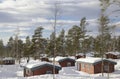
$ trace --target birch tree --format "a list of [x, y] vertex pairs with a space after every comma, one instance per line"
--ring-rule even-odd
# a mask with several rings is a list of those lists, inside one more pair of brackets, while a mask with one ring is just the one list
[[104, 76], [103, 71], [104, 73], [104, 66], [103, 61], [103, 57], [106, 51], [106, 49], [107, 43], [105, 42], [107, 42], [106, 37], [110, 32], [110, 28], [108, 24], [109, 24], [109, 19], [107, 14], [106, 16], [106, 12], [110, 5], [109, 2], [110, 4], [110, 0], [100, 0], [101, 14], [100, 13], [99, 24], [100, 25], [99, 29], [100, 43], [99, 47], [100, 45], [100, 52], [102, 60], [102, 64], [101, 68], [102, 76]]

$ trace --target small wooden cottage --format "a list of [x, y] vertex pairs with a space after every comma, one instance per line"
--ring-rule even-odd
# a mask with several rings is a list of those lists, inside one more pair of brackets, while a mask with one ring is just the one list
[[81, 58], [90, 57], [94, 57], [94, 52], [89, 52], [87, 53], [83, 54], [85, 53], [80, 53], [76, 54], [75, 58], [77, 59]]
[[29, 63], [25, 66], [24, 67], [24, 77], [32, 76], [36, 75], [49, 74], [53, 74], [53, 68], [55, 67], [55, 74], [58, 74], [60, 69], [61, 69], [61, 67], [56, 65], [54, 66], [52, 63], [44, 62], [38, 62], [34, 63]]
[[104, 55], [106, 55], [106, 58], [117, 59], [119, 59], [120, 57], [120, 52], [108, 52]]
[[[77, 62], [76, 66], [77, 64], [77, 70], [85, 72], [91, 74], [101, 73], [102, 71], [101, 72], [102, 68], [102, 59], [100, 58], [93, 58], [90, 57], [86, 58], [81, 58], [75, 61]], [[103, 72], [107, 72], [105, 73], [109, 72], [110, 74], [110, 72], [114, 72], [114, 65], [118, 64], [117, 63], [113, 61], [105, 59], [103, 61], [103, 66], [104, 64], [103, 68]]]
[[15, 59], [11, 57], [6, 57], [1, 59], [1, 64], [6, 65], [11, 65], [15, 64]]
[[75, 58], [77, 59], [81, 58], [85, 58], [87, 56], [85, 54], [81, 53], [77, 54], [76, 54]]
[[42, 62], [43, 61], [49, 62], [49, 59], [46, 57], [42, 57], [40, 58]]
[[[56, 57], [55, 59], [55, 63], [59, 64], [62, 68], [63, 67], [75, 66], [75, 59], [74, 58], [66, 57]], [[53, 62], [53, 57], [52, 59], [49, 60]]]

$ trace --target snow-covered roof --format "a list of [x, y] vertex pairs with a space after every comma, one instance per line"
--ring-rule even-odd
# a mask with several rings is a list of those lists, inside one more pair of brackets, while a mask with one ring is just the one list
[[116, 55], [120, 55], [120, 52], [108, 52], [105, 54], [111, 54]]
[[[30, 69], [33, 68], [47, 64], [49, 65], [53, 65], [53, 63], [45, 62], [40, 62], [42, 61], [38, 62], [31, 62], [25, 65], [25, 67], [30, 68]], [[60, 68], [60, 65], [56, 65], [55, 63], [55, 66], [59, 66]]]
[[[76, 60], [76, 62], [80, 63], [78, 62], [82, 63], [85, 63], [94, 64], [98, 62], [101, 62], [102, 60], [102, 58], [97, 58], [91, 57], [87, 57], [85, 58], [81, 58]], [[107, 62], [105, 61], [110, 62], [114, 64], [118, 64], [112, 60], [103, 58], [103, 61]]]
[[75, 56], [69, 56], [67, 57], [75, 60], [76, 59]]
[[3, 60], [16, 60], [14, 58], [10, 57], [7, 57], [3, 58]]
[[98, 62], [102, 60], [101, 58], [96, 58], [88, 57], [86, 58], [81, 58], [76, 60], [77, 62], [81, 62], [90, 63], [92, 64]]
[[93, 57], [94, 56], [94, 52], [90, 52], [86, 53], [85, 54], [83, 53], [79, 53], [75, 55], [78, 56], [76, 55], [84, 56], [85, 55], [89, 57]]
[[93, 57], [94, 55], [94, 53], [92, 52], [88, 53], [86, 53], [86, 56], [89, 57]]
[[41, 57], [47, 57], [47, 54], [40, 54]]
[[[62, 59], [65, 59], [66, 57], [57, 56], [55, 59], [56, 60], [54, 61], [58, 61]], [[49, 60], [53, 61], [54, 59], [54, 58], [50, 58]]]
[[47, 63], [48, 62], [32, 62], [34, 63], [30, 63], [26, 64], [27, 69], [28, 68], [31, 68], [39, 66]]
[[[55, 57], [55, 61], [58, 61], [63, 60], [69, 58], [67, 59], [71, 59], [75, 60], [75, 58], [71, 57], [64, 57], [59, 56]], [[48, 60], [53, 61], [54, 59], [54, 58], [51, 58]]]
[[79, 54], [75, 54], [77, 55], [84, 56], [84, 53], [77, 53]]

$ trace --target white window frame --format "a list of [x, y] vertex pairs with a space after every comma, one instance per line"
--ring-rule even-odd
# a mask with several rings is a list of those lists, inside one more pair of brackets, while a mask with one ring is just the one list
[[91, 64], [87, 64], [87, 69], [90, 70], [91, 66]]
[[28, 76], [31, 72], [31, 70], [30, 69], [26, 69], [26, 74], [28, 74]]
[[109, 70], [109, 65], [104, 65], [104, 71], [108, 72]]
[[67, 62], [67, 66], [71, 66], [71, 62]]
[[53, 71], [50, 70], [46, 71], [46, 74], [52, 74], [52, 72]]
[[81, 68], [84, 69], [85, 68], [85, 64], [83, 63], [81, 63]]

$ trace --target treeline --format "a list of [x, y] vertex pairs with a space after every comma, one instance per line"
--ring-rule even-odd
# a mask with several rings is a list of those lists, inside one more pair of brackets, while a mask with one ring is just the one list
[[15, 38], [11, 37], [10, 37], [8, 42], [6, 46], [3, 45], [3, 41], [1, 39], [0, 42], [0, 56], [5, 57], [14, 57], [18, 58], [31, 56], [32, 57], [39, 57], [43, 54], [46, 54], [51, 57], [54, 55], [54, 51], [55, 53], [55, 55], [65, 56], [68, 55], [74, 55], [78, 53], [84, 53], [84, 54], [88, 52], [95, 52], [100, 55], [101, 53], [101, 47], [103, 51], [103, 46], [104, 48], [104, 52], [115, 51], [116, 51], [120, 52], [120, 36], [116, 37], [111, 36], [111, 33], [107, 32], [105, 33], [103, 41], [101, 41], [101, 38], [103, 38], [103, 35], [99, 34], [97, 37], [93, 37], [88, 35], [86, 35], [87, 31], [85, 28], [87, 25], [86, 18], [82, 18], [78, 27], [77, 25], [71, 26], [73, 27], [69, 29], [67, 34], [65, 36], [65, 31], [63, 28], [60, 33], [56, 38], [54, 31], [52, 34], [51, 32], [50, 38], [44, 38], [42, 35], [43, 27], [40, 27], [36, 28], [31, 40], [29, 36], [26, 37], [26, 41], [25, 43], [20, 39], [18, 39], [17, 35]]
[[[112, 51], [116, 51], [120, 52], [120, 36], [114, 37], [111, 31], [111, 29], [114, 29], [114, 26], [112, 26], [108, 17], [110, 17], [106, 14], [107, 9], [112, 5], [111, 2], [111, 0], [100, 0], [101, 13], [99, 19], [98, 17], [98, 22], [99, 34], [95, 37], [87, 35], [85, 34], [89, 31], [86, 30], [87, 24], [86, 19], [84, 16], [80, 21], [79, 27], [78, 25], [75, 25], [67, 31], [67, 34], [64, 33], [66, 33], [64, 29], [62, 29], [60, 33], [56, 38], [56, 34], [55, 31], [48, 37], [50, 38], [44, 38], [44, 36], [42, 36], [43, 28], [44, 27], [39, 27], [35, 29], [34, 33], [31, 39], [30, 38], [28, 35], [26, 38], [26, 42], [24, 43], [20, 38], [19, 40], [17, 35], [15, 38], [11, 37], [10, 37], [8, 42], [6, 46], [3, 45], [3, 41], [1, 39], [0, 41], [0, 55], [1, 57], [5, 57], [7, 56], [19, 58], [24, 57], [39, 57], [43, 54], [47, 54], [47, 55], [52, 57], [53, 55], [55, 56], [59, 55], [63, 56], [70, 55], [76, 55], [76, 54], [81, 52], [82, 53], [93, 52], [97, 53], [98, 56], [102, 56], [107, 52]], [[117, 0], [113, 0], [113, 3], [118, 3]], [[56, 18], [55, 20], [57, 20]]]

